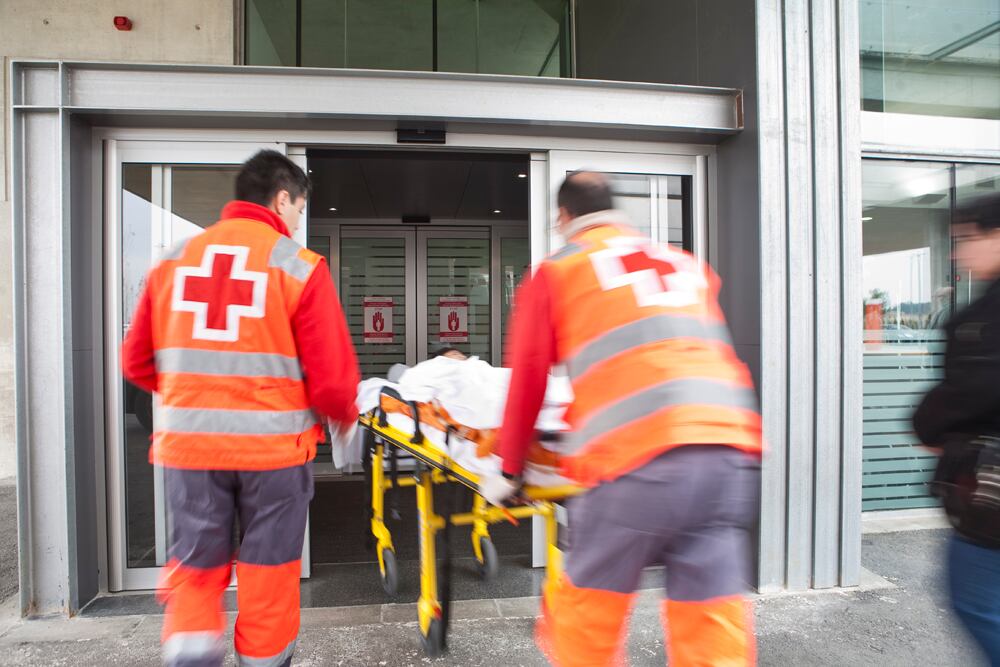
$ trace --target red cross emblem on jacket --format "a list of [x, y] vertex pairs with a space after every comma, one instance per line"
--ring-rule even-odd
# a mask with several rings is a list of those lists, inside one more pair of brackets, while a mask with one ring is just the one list
[[175, 270], [172, 298], [173, 311], [190, 312], [195, 315], [192, 333], [194, 339], [228, 342], [238, 341], [241, 318], [263, 318], [265, 314], [266, 294], [268, 276], [266, 272], [250, 271], [246, 269], [249, 247], [221, 245], [208, 245], [205, 250], [200, 267], [180, 267]]
[[699, 291], [707, 288], [707, 282], [696, 260], [689, 256], [665, 246], [654, 245], [635, 237], [620, 237], [607, 240], [607, 247], [589, 254], [596, 275], [604, 291], [630, 285], [639, 307], [650, 306], [685, 307], [699, 303]]

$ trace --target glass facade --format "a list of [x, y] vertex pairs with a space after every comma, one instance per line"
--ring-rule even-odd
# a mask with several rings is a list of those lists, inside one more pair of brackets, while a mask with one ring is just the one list
[[938, 504], [928, 493], [927, 485], [937, 458], [919, 447], [909, 419], [925, 392], [942, 378], [945, 338], [942, 328], [953, 312], [969, 303], [977, 294], [978, 276], [958, 274], [952, 260], [951, 226], [955, 208], [984, 193], [1000, 189], [1000, 165], [961, 164], [880, 160], [866, 160], [863, 165], [863, 261], [864, 309], [863, 508], [868, 511], [924, 507]]
[[1000, 3], [993, 0], [860, 0], [861, 38], [862, 106], [863, 110], [976, 118], [1000, 119]]
[[246, 0], [245, 64], [317, 67], [485, 73], [559, 77], [571, 75], [570, 0]]

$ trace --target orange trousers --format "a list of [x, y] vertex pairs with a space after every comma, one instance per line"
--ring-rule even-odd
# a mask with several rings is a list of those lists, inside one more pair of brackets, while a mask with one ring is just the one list
[[666, 597], [661, 607], [670, 667], [743, 667], [756, 664], [752, 609], [743, 597], [750, 575], [749, 528], [755, 515], [759, 494], [759, 460], [735, 449], [721, 446], [685, 446], [665, 453], [639, 469], [585, 493], [570, 503], [566, 571], [561, 581], [545, 583], [542, 614], [536, 633], [537, 643], [553, 664], [563, 667], [600, 667], [624, 664], [627, 623], [644, 568], [655, 565], [664, 565]]
[[[170, 555], [160, 593], [166, 607], [162, 638], [164, 663], [176, 667], [221, 666], [225, 653], [223, 638], [225, 623], [223, 595], [231, 580], [231, 562], [236, 558], [238, 616], [235, 629], [235, 648], [238, 662], [256, 667], [283, 667], [290, 665], [299, 628], [299, 584], [306, 517], [313, 492], [312, 466], [306, 465], [271, 471], [220, 471], [165, 469], [165, 483], [171, 532]], [[237, 546], [234, 540], [234, 521], [238, 517], [242, 535]]]

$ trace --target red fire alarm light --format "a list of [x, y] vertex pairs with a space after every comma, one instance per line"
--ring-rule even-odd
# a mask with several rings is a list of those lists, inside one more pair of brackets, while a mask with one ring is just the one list
[[114, 25], [117, 30], [122, 31], [130, 31], [133, 26], [132, 21], [128, 17], [124, 16], [114, 16]]

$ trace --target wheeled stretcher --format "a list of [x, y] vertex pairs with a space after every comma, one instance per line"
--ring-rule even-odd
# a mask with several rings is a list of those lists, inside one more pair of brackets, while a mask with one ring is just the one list
[[[394, 389], [386, 387], [381, 390], [379, 406], [359, 418], [364, 434], [363, 464], [370, 493], [370, 537], [377, 554], [382, 585], [387, 594], [394, 597], [398, 590], [398, 569], [391, 533], [386, 524], [386, 495], [405, 487], [415, 487], [417, 504], [420, 568], [420, 594], [418, 602], [418, 620], [422, 643], [427, 654], [434, 657], [445, 650], [450, 604], [450, 561], [448, 535], [450, 526], [471, 526], [472, 549], [482, 577], [495, 578], [499, 568], [498, 555], [490, 537], [489, 525], [505, 521], [515, 522], [536, 515], [544, 517], [547, 559], [546, 576], [548, 582], [558, 581], [561, 571], [561, 553], [559, 549], [555, 502], [580, 492], [579, 488], [565, 483], [554, 486], [525, 486], [522, 492], [524, 504], [508, 508], [490, 506], [478, 492], [479, 475], [453, 460], [451, 445], [471, 435], [424, 404], [406, 400]], [[454, 482], [475, 492], [471, 511], [454, 513], [454, 487], [441, 487], [451, 494], [438, 504], [446, 509], [440, 514], [434, 508], [434, 486]], [[434, 442], [425, 434], [426, 429], [444, 430], [444, 442]], [[439, 533], [444, 533], [440, 582], [436, 539]], [[412, 459], [413, 469], [404, 476], [399, 473], [400, 459]], [[397, 418], [390, 423], [391, 413], [407, 415], [406, 426]]]

